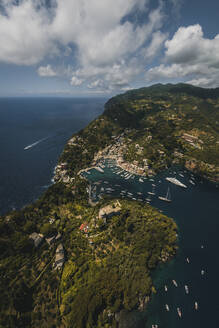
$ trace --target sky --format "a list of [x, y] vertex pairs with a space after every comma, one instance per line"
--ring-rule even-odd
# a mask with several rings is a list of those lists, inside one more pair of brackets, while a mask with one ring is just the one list
[[0, 0], [0, 96], [106, 96], [121, 93], [127, 90], [159, 83], [174, 83], [183, 82], [203, 87], [219, 87], [219, 0], [213, 0], [39, 0]]

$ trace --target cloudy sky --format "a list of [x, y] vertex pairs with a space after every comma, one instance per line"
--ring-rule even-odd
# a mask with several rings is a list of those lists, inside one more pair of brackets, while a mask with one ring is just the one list
[[219, 87], [219, 0], [213, 0], [0, 0], [0, 96], [51, 95], [81, 96], [90, 95], [94, 96], [115, 94], [133, 88], [145, 86], [160, 82], [165, 83], [185, 82], [204, 87]]

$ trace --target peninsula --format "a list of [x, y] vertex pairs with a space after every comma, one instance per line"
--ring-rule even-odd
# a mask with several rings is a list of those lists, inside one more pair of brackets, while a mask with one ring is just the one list
[[175, 164], [184, 167], [198, 175], [215, 183], [219, 182], [219, 89], [203, 89], [184, 84], [172, 85], [160, 85], [132, 90], [111, 99], [106, 103], [104, 113], [85, 128], [72, 136], [65, 147], [55, 170], [54, 183], [38, 200], [19, 211], [13, 211], [0, 218], [0, 276], [1, 280], [0, 291], [0, 327], [35, 327], [100, 328], [119, 327], [122, 317], [133, 310], [140, 311], [146, 307], [152, 293], [156, 292], [150, 275], [160, 262], [164, 263], [174, 256], [177, 250], [177, 227], [174, 221], [147, 204], [124, 199], [103, 198], [94, 206], [88, 202], [89, 183], [80, 173], [92, 167], [98, 167], [102, 160], [109, 159], [115, 161], [116, 165], [136, 175], [143, 177], [150, 177]]

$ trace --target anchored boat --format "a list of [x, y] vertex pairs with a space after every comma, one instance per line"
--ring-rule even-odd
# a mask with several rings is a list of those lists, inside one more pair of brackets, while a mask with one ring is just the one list
[[187, 188], [187, 186], [178, 180], [178, 179], [170, 177], [166, 177], [166, 180], [178, 186], [185, 188]]
[[167, 202], [171, 202], [170, 190], [168, 186], [166, 197], [165, 195], [165, 197], [160, 196], [158, 197], [159, 199]]

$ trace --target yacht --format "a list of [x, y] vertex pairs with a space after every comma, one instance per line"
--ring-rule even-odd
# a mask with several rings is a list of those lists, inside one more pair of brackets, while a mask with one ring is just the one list
[[178, 179], [170, 177], [166, 177], [166, 180], [178, 186], [185, 188], [187, 188], [187, 186], [178, 180]]
[[181, 173], [179, 173], [179, 176], [183, 177], [185, 176]]
[[148, 192], [148, 194], [152, 195], [156, 195], [155, 194], [154, 192]]
[[190, 263], [190, 261], [188, 257], [186, 259], [187, 263]]
[[139, 178], [139, 182], [143, 182], [145, 181], [141, 178]]
[[170, 190], [168, 186], [166, 197], [165, 195], [165, 197], [161, 196], [158, 196], [159, 199], [167, 202], [171, 202], [170, 194]]
[[188, 181], [193, 185], [195, 185], [194, 181], [191, 179]]
[[180, 318], [182, 317], [182, 313], [179, 307], [177, 307], [177, 311]]
[[187, 295], [189, 292], [188, 286], [186, 284], [185, 287], [185, 291]]
[[172, 280], [173, 283], [175, 287], [178, 287], [178, 285], [176, 281], [174, 280]]
[[104, 170], [98, 166], [99, 167], [95, 167], [96, 170], [102, 173], [104, 173]]
[[195, 309], [196, 310], [198, 310], [198, 303], [196, 302], [194, 303]]
[[167, 291], [168, 289], [166, 285], [165, 284], [164, 288], [167, 293]]
[[204, 275], [205, 271], [203, 270], [201, 270], [201, 275]]
[[169, 307], [168, 304], [165, 304], [165, 307], [167, 311], [169, 311]]

